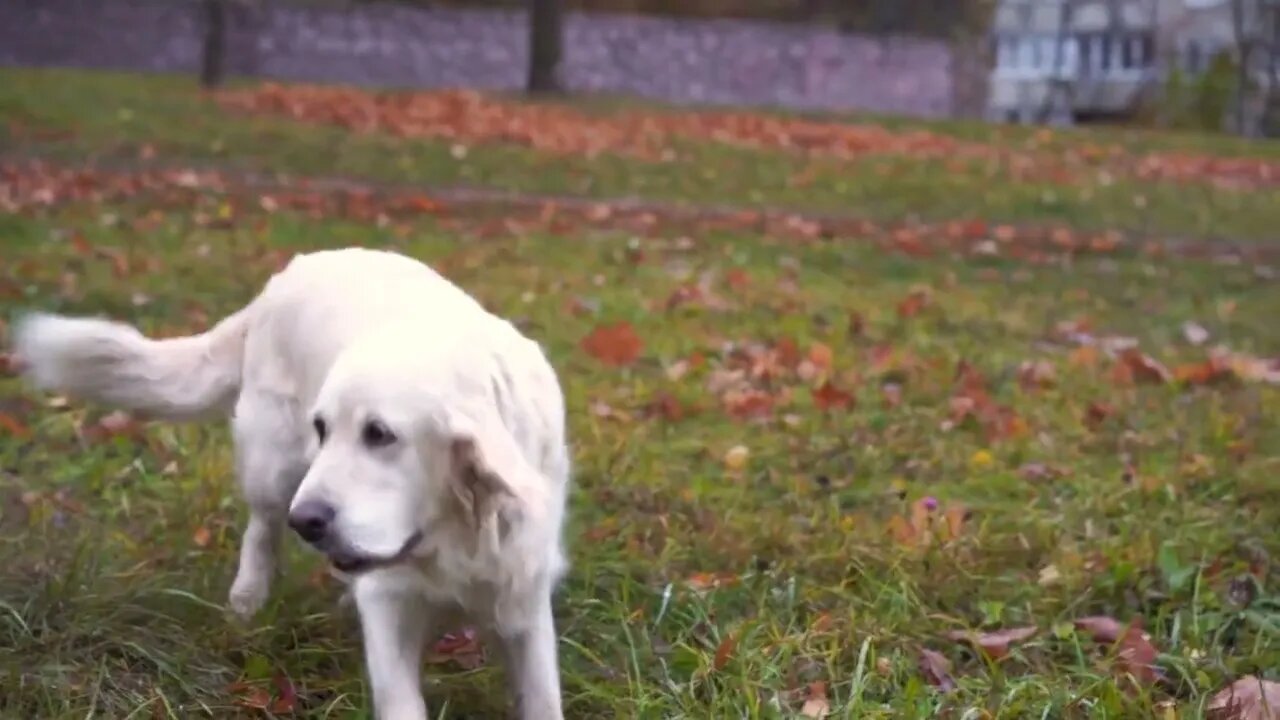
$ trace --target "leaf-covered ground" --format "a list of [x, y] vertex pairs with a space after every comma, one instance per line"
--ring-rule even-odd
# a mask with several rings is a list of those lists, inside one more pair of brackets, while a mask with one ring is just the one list
[[[293, 251], [357, 244], [398, 249], [429, 262], [544, 343], [567, 388], [576, 466], [568, 537], [574, 568], [557, 598], [566, 713], [573, 718], [766, 717], [1201, 717], [1222, 688], [1272, 697], [1279, 659], [1280, 385], [1276, 226], [1280, 225], [1276, 148], [1166, 136], [980, 130], [961, 126], [840, 125], [844, 120], [680, 113], [628, 106], [532, 108], [478, 98], [496, 131], [452, 120], [452, 135], [398, 131], [381, 120], [356, 133], [313, 109], [277, 118], [278, 106], [303, 107], [325, 91], [249, 88], [205, 99], [171, 79], [0, 71], [0, 226], [3, 317], [25, 307], [110, 314], [160, 334], [193, 331], [246, 302]], [[267, 611], [245, 628], [222, 611], [242, 522], [224, 427], [156, 425], [25, 390], [11, 377], [0, 383], [0, 718], [362, 716], [368, 711], [355, 623], [312, 555], [290, 542], [291, 567]], [[455, 719], [499, 716], [501, 677], [463, 630], [435, 644], [423, 677], [434, 712]], [[658, 161], [598, 136], [652, 114]], [[845, 157], [786, 141], [787, 137], [896, 137]], [[561, 146], [540, 145], [526, 119], [558, 116]], [[981, 173], [925, 148], [981, 154]], [[1061, 206], [1031, 201], [1052, 185]], [[382, 101], [344, 93], [354, 108]], [[402, 100], [437, 107], [440, 96]]]

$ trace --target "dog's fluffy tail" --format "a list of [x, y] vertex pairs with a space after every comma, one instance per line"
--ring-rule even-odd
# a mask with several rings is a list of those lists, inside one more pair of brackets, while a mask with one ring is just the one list
[[108, 406], [139, 412], [152, 417], [176, 420], [195, 420], [217, 412], [229, 413], [240, 388], [248, 315], [248, 308], [228, 317], [203, 334], [160, 340], [147, 338], [131, 326], [107, 320], [37, 313], [24, 316], [15, 323], [13, 336], [15, 352], [28, 380], [38, 387]]

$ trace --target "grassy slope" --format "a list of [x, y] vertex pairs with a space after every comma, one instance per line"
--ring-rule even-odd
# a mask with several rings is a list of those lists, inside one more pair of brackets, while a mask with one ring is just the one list
[[[6, 250], [0, 277], [1, 317], [25, 306], [130, 317], [151, 331], [190, 328], [241, 305], [272, 270], [275, 251], [353, 244], [397, 247], [431, 262], [543, 342], [566, 381], [577, 467], [569, 536], [575, 568], [558, 600], [567, 713], [572, 717], [777, 717], [800, 708], [796, 687], [823, 680], [837, 717], [930, 717], [982, 707], [995, 717], [1143, 717], [1171, 699], [1189, 718], [1226, 679], [1280, 667], [1276, 580], [1278, 390], [1253, 384], [1202, 388], [1116, 385], [1106, 360], [1093, 367], [1042, 341], [1057, 322], [1087, 315], [1098, 331], [1134, 335], [1148, 352], [1172, 365], [1205, 357], [1182, 339], [1181, 323], [1193, 319], [1234, 349], [1276, 354], [1278, 286], [1249, 267], [1117, 256], [1031, 266], [979, 258], [909, 259], [853, 243], [780, 241], [752, 235], [696, 234], [690, 247], [663, 235], [639, 240], [640, 264], [621, 235], [563, 227], [556, 233], [479, 233], [423, 221], [409, 227], [248, 213], [220, 227], [216, 197], [187, 203], [143, 197], [106, 206], [82, 205], [0, 217]], [[292, 566], [268, 612], [250, 628], [234, 627], [219, 610], [233, 571], [242, 513], [234, 497], [229, 440], [221, 426], [150, 426], [142, 436], [86, 441], [74, 429], [97, 418], [80, 408], [47, 407], [11, 380], [0, 383], [0, 411], [32, 428], [27, 438], [0, 431], [0, 718], [235, 716], [235, 680], [266, 685], [277, 671], [289, 675], [306, 717], [361, 717], [365, 698], [355, 626], [334, 604], [337, 590], [314, 581], [315, 560], [290, 542]], [[194, 96], [139, 90], [174, 83], [70, 76], [38, 97], [31, 87], [0, 83], [0, 113], [60, 119], [81, 129], [69, 148], [154, 140], [168, 150], [314, 172], [396, 173], [391, 154], [443, 156], [431, 143], [335, 142], [336, 132], [276, 124], [270, 137], [212, 115], [200, 126]], [[664, 368], [699, 351], [715, 365], [722, 342], [781, 338], [831, 346], [840, 383], [859, 398], [853, 410], [821, 412], [795, 377], [793, 403], [764, 424], [731, 421], [706, 388], [707, 368], [671, 381]], [[1145, 617], [1169, 686], [1130, 696], [1110, 674], [1103, 650], [1070, 628], [1069, 619], [1090, 614]], [[1028, 422], [1029, 435], [993, 442], [969, 425], [945, 431], [956, 366], [965, 359], [991, 379], [993, 395]], [[492, 668], [463, 673], [446, 666], [429, 669], [428, 695], [442, 717], [495, 717], [500, 674]], [[926, 495], [973, 510], [958, 540], [919, 551], [889, 538], [890, 521]], [[727, 310], [660, 310], [684, 272], [736, 268], [750, 277]], [[631, 321], [646, 344], [641, 361], [627, 369], [606, 368], [583, 353], [578, 343], [598, 322]], [[986, 663], [939, 636], [948, 629], [1028, 625], [1043, 631], [1002, 663]], [[535, 173], [525, 150], [493, 150], [521, 163], [486, 166], [511, 187], [558, 190], [560, 163]], [[915, 667], [921, 645], [943, 651], [955, 664], [958, 692], [935, 694]], [[676, 423], [642, 416], [641, 408], [663, 391], [704, 410]], [[1027, 359], [1047, 359], [1057, 371], [1054, 388], [1023, 390], [1015, 369]], [[914, 369], [878, 370], [872, 348], [886, 345], [921, 361]], [[1264, 572], [1248, 612], [1231, 601], [1251, 564]], [[932, 292], [932, 303], [915, 317], [899, 317], [898, 302], [920, 287]], [[1068, 470], [1065, 477], [1028, 480], [1019, 470], [1032, 462]], [[727, 471], [721, 458], [736, 444], [751, 449], [744, 471]], [[98, 114], [83, 114], [87, 98], [55, 102], [70, 87], [97, 94]], [[1083, 420], [1096, 401], [1112, 405], [1112, 415], [1093, 430]], [[694, 591], [708, 573], [727, 573], [734, 581], [711, 593]], [[132, 93], [135, 118], [119, 122], [113, 93]], [[124, 249], [129, 271], [107, 256], [84, 255], [85, 245], [101, 250]], [[886, 380], [902, 384], [901, 406], [881, 401]], [[698, 158], [701, 168], [732, 168], [728, 153]], [[851, 312], [865, 319], [861, 336], [846, 331]], [[614, 160], [582, 166], [606, 178]], [[1059, 581], [1039, 582], [1051, 565]]]
[[[461, 160], [451, 155], [448, 141], [403, 141], [380, 133], [351, 135], [338, 128], [302, 125], [276, 119], [231, 117], [200, 96], [188, 78], [97, 75], [66, 71], [0, 70], [0, 120], [49, 134], [70, 130], [72, 137], [43, 145], [41, 152], [76, 160], [88, 157], [134, 157], [147, 144], [167, 158], [231, 164], [280, 172], [347, 175], [404, 183], [444, 186], [461, 184], [523, 191], [600, 197], [635, 196], [700, 203], [721, 202], [859, 214], [880, 219], [978, 217], [1014, 222], [1057, 223], [1091, 229], [1120, 229], [1201, 237], [1274, 238], [1280, 223], [1280, 188], [1254, 192], [1218, 189], [1204, 183], [1178, 184], [1107, 178], [1101, 173], [1075, 184], [1021, 180], [1003, 167], [971, 162], [959, 168], [948, 162], [901, 156], [868, 157], [851, 162], [741, 149], [711, 143], [681, 146], [677, 161], [644, 162], [608, 155], [594, 159], [550, 156], [514, 146], [479, 146]], [[897, 123], [902, 130], [926, 129], [1009, 149], [1036, 147], [1051, 153], [1084, 143], [1126, 147], [1135, 152], [1158, 150], [1280, 157], [1280, 144], [1246, 144], [1234, 139], [1197, 140], [1185, 135], [1066, 133], [1049, 140], [1022, 130], [978, 130], [969, 124]], [[629, 103], [596, 103], [588, 111], [608, 114], [627, 111]], [[28, 138], [9, 137], [9, 145], [33, 147]]]

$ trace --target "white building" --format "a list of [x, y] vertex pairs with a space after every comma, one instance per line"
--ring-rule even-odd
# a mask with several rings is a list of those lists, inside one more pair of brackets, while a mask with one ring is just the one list
[[[1191, 76], [1203, 72], [1217, 52], [1237, 50], [1237, 12], [1246, 37], [1271, 38], [1271, 52], [1275, 51], [1277, 0], [999, 0], [993, 25], [995, 61], [990, 78], [987, 113], [992, 120], [1022, 122], [1068, 122], [1081, 115], [1120, 115], [1132, 110], [1144, 92], [1158, 89], [1168, 70], [1176, 65]], [[1264, 58], [1253, 57], [1250, 64], [1265, 74]]]

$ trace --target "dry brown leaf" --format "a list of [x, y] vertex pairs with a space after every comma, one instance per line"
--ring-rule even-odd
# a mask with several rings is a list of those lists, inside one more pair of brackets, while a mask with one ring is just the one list
[[1056, 381], [1056, 368], [1050, 361], [1041, 359], [1024, 361], [1018, 368], [1018, 380], [1024, 390], [1031, 390], [1052, 387]]
[[1151, 642], [1150, 635], [1143, 631], [1139, 618], [1127, 625], [1107, 616], [1092, 616], [1075, 620], [1076, 627], [1086, 631], [1098, 642], [1116, 645], [1118, 649], [1116, 659], [1116, 670], [1121, 673], [1130, 677], [1139, 684], [1150, 684], [1160, 679], [1162, 673], [1155, 664], [1159, 653]]
[[1074, 621], [1074, 625], [1079, 629], [1086, 631], [1095, 641], [1105, 643], [1114, 643], [1122, 637], [1127, 626], [1116, 619], [1106, 616], [1088, 616], [1090, 617], [1079, 618]]
[[802, 717], [820, 720], [828, 715], [830, 711], [830, 705], [826, 691], [826, 683], [822, 681], [816, 681], [809, 684], [807, 688], [807, 697], [800, 711]]
[[814, 364], [817, 368], [824, 369], [828, 369], [832, 367], [834, 359], [834, 355], [832, 350], [828, 345], [818, 342], [814, 342], [811, 346], [808, 353], [808, 360]]
[[0, 430], [14, 437], [26, 439], [31, 436], [31, 430], [27, 425], [8, 413], [0, 412]]
[[714, 573], [700, 572], [690, 575], [686, 580], [687, 585], [696, 592], [703, 592], [725, 586], [735, 584], [738, 580], [737, 576], [731, 573]]
[[1171, 382], [1174, 378], [1172, 373], [1161, 363], [1148, 355], [1135, 348], [1130, 348], [1125, 350], [1120, 354], [1117, 368], [1128, 374], [1134, 381], [1161, 384]]
[[992, 659], [998, 660], [1008, 655], [1011, 646], [1029, 639], [1037, 633], [1038, 628], [1034, 626], [1029, 626], [986, 632], [958, 631], [947, 632], [946, 637], [953, 640], [970, 644], [979, 649], [987, 656]]
[[581, 342], [582, 349], [588, 354], [606, 364], [616, 366], [624, 366], [633, 363], [643, 351], [643, 343], [630, 323], [624, 321], [611, 324], [597, 326]]
[[442, 664], [452, 661], [464, 669], [476, 669], [484, 664], [484, 652], [483, 647], [474, 628], [467, 628], [457, 633], [448, 633], [441, 637], [433, 646], [426, 659], [427, 664]]
[[910, 318], [916, 316], [927, 306], [929, 299], [928, 294], [920, 289], [912, 292], [897, 305], [897, 312], [900, 318]]
[[847, 409], [854, 406], [855, 398], [853, 394], [837, 387], [829, 380], [811, 392], [815, 407], [825, 411], [835, 409]]
[[731, 659], [736, 648], [737, 642], [736, 635], [730, 633], [725, 636], [717, 648], [714, 657], [713, 664], [713, 668], [717, 671], [724, 669]]
[[921, 648], [918, 662], [918, 667], [928, 683], [942, 692], [949, 692], [955, 690], [957, 686], [950, 674], [951, 664], [946, 657], [935, 651], [925, 648]]
[[1240, 678], [1214, 695], [1206, 707], [1209, 720], [1280, 720], [1280, 682], [1260, 679], [1252, 674]]

